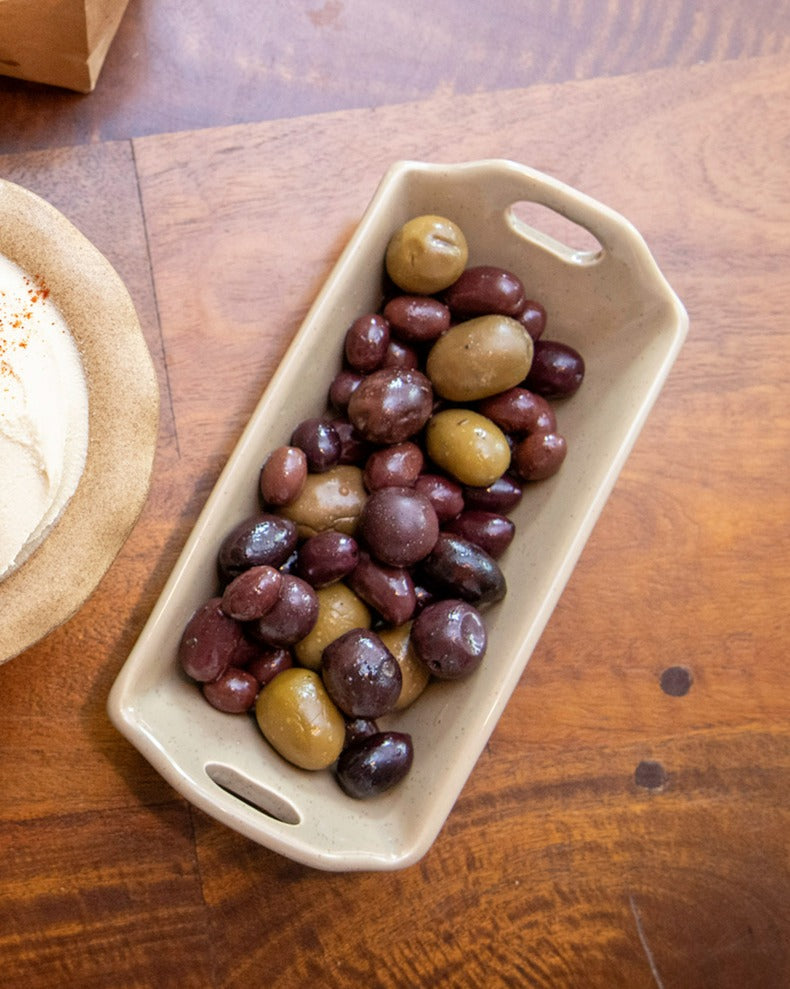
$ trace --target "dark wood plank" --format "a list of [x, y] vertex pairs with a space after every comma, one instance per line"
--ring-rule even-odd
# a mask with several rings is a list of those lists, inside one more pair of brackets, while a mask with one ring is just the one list
[[660, 6], [644, 2], [623, 5], [614, 0], [572, 0], [551, 4], [520, 4], [507, 0], [490, 0], [486, 5], [433, 0], [429, 16], [420, 0], [371, 5], [363, 0], [316, 0], [312, 4], [258, 3], [253, 0], [197, 6], [184, 0], [162, 4], [147, 0], [132, 0], [110, 51], [96, 90], [89, 97], [0, 77], [0, 152], [49, 147], [410, 101], [442, 94], [467, 94], [627, 73], [662, 67], [790, 52], [790, 6], [786, 0], [765, 5], [736, 0], [701, 6], [691, 0], [670, 0]]

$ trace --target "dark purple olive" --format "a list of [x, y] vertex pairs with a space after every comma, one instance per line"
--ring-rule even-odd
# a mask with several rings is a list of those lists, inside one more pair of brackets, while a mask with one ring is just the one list
[[380, 488], [389, 486], [408, 487], [414, 485], [424, 465], [424, 456], [420, 447], [415, 442], [406, 441], [376, 450], [366, 459], [363, 474], [364, 482], [368, 491], [374, 491]]
[[391, 566], [400, 567], [411, 566], [426, 555], [432, 548], [439, 533], [439, 525], [436, 513], [431, 503], [425, 496], [410, 488], [396, 487], [384, 487], [371, 493], [364, 504], [359, 521], [359, 532], [373, 555], [380, 561]]
[[522, 324], [534, 341], [540, 339], [545, 329], [547, 320], [547, 314], [545, 308], [539, 303], [534, 300], [527, 300], [523, 309], [515, 318]]
[[351, 717], [377, 718], [393, 710], [399, 697], [402, 685], [401, 669], [396, 659], [375, 632], [367, 629], [354, 628], [335, 639], [323, 650], [321, 663], [323, 682], [332, 700], [343, 713]]
[[214, 681], [202, 684], [202, 693], [211, 706], [225, 713], [242, 713], [250, 710], [255, 702], [259, 688], [258, 680], [248, 671], [231, 667], [227, 669]]
[[419, 569], [424, 583], [438, 594], [447, 597], [457, 597], [480, 606], [491, 604], [503, 599], [506, 592], [506, 580], [495, 560], [472, 542], [450, 533], [441, 533], [432, 551], [420, 564]]
[[578, 390], [584, 378], [585, 366], [583, 359], [577, 351], [568, 345], [557, 341], [541, 339], [534, 342], [534, 351], [532, 365], [522, 386], [548, 399], [557, 399], [570, 397]]
[[267, 684], [279, 673], [294, 666], [291, 651], [284, 647], [263, 647], [257, 645], [258, 653], [244, 668], [255, 677], [261, 687]]
[[393, 368], [383, 368], [365, 377], [351, 395], [348, 406], [348, 417], [363, 437], [373, 443], [398, 443], [408, 439], [420, 431], [430, 417], [433, 406], [433, 390], [429, 379], [419, 371], [411, 369]]
[[448, 521], [460, 513], [464, 506], [463, 488], [459, 483], [443, 475], [435, 474], [421, 474], [415, 482], [415, 490], [426, 496], [433, 506], [440, 523]]
[[355, 371], [366, 373], [372, 372], [382, 366], [390, 339], [390, 328], [387, 318], [379, 314], [371, 313], [358, 317], [347, 330], [344, 341], [344, 353], [349, 366]]
[[412, 343], [420, 343], [435, 340], [450, 327], [450, 311], [446, 304], [437, 299], [428, 296], [400, 295], [388, 301], [384, 308], [383, 313], [390, 323], [393, 332], [403, 340]]
[[371, 444], [363, 438], [349, 420], [340, 418], [331, 420], [341, 443], [341, 451], [338, 463], [342, 465], [357, 465], [363, 462], [372, 450]]
[[313, 629], [318, 616], [318, 599], [315, 591], [307, 582], [296, 576], [289, 574], [283, 574], [278, 600], [265, 615], [252, 624], [253, 635], [260, 641], [268, 645], [279, 647], [290, 646], [302, 639]]
[[427, 606], [414, 621], [411, 633], [411, 642], [419, 659], [435, 677], [442, 679], [457, 679], [472, 673], [480, 664], [487, 649], [487, 632], [482, 616], [474, 606], [463, 600], [446, 599]]
[[358, 717], [356, 718], [346, 718], [345, 748], [357, 741], [378, 733], [379, 729], [375, 719]]
[[336, 772], [339, 784], [346, 794], [357, 799], [371, 798], [387, 791], [403, 780], [410, 770], [413, 760], [413, 745], [411, 736], [406, 733], [386, 731], [360, 739], [342, 751], [337, 763]]
[[328, 396], [331, 404], [339, 413], [345, 414], [351, 394], [363, 379], [363, 374], [347, 369], [342, 369], [335, 377], [331, 383]]
[[255, 566], [266, 565], [278, 568], [289, 558], [297, 543], [297, 527], [292, 521], [270, 513], [260, 513], [242, 521], [229, 532], [221, 544], [218, 554], [218, 571], [223, 584], [227, 584], [241, 572]]
[[488, 265], [467, 267], [456, 282], [444, 292], [444, 299], [454, 314], [465, 317], [492, 314], [497, 314], [514, 317], [522, 310], [527, 300], [523, 284], [516, 275], [505, 269]]
[[307, 459], [309, 471], [313, 473], [323, 473], [338, 464], [342, 450], [342, 444], [333, 424], [329, 421], [318, 418], [310, 418], [299, 424], [294, 431], [290, 441], [291, 445], [304, 451]]
[[556, 473], [564, 461], [567, 451], [567, 443], [563, 436], [556, 433], [540, 434], [536, 433], [520, 441], [513, 450], [513, 465], [521, 477], [526, 481], [535, 481], [547, 478]]
[[515, 535], [515, 525], [506, 515], [475, 509], [468, 509], [445, 525], [444, 531], [456, 534], [476, 544], [493, 558], [498, 559], [510, 545]]
[[225, 613], [240, 621], [249, 621], [262, 617], [274, 604], [278, 599], [282, 575], [279, 570], [267, 565], [261, 565], [245, 570], [231, 581], [225, 589], [222, 598], [222, 608]]
[[420, 360], [417, 350], [412, 346], [396, 339], [391, 339], [382, 365], [383, 368], [394, 367], [408, 369], [415, 369], [419, 367]]
[[467, 508], [506, 514], [516, 507], [522, 499], [523, 493], [523, 487], [520, 481], [508, 474], [504, 474], [490, 485], [484, 488], [474, 487], [464, 487], [463, 492], [464, 503]]
[[355, 568], [359, 559], [359, 550], [357, 542], [353, 537], [329, 528], [305, 540], [299, 548], [296, 569], [298, 575], [316, 589], [327, 586], [343, 578]]
[[477, 411], [491, 420], [506, 433], [517, 435], [526, 435], [535, 432], [553, 432], [557, 425], [555, 412], [545, 397], [520, 387], [514, 387], [477, 403]]
[[210, 599], [195, 611], [185, 627], [179, 644], [178, 653], [179, 662], [188, 676], [199, 682], [209, 682], [218, 678], [230, 664], [243, 640], [242, 626], [234, 619], [225, 614], [221, 606], [221, 598], [215, 597]]
[[374, 560], [366, 551], [360, 551], [358, 564], [347, 578], [346, 583], [363, 601], [380, 614], [385, 621], [393, 625], [398, 625], [409, 620], [413, 615], [416, 605], [415, 587], [410, 572], [405, 568], [388, 566]]

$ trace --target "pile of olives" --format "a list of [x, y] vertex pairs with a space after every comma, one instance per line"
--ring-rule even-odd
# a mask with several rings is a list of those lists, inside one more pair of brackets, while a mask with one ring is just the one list
[[413, 762], [413, 744], [408, 733], [383, 729], [378, 722], [414, 703], [430, 681], [467, 677], [481, 665], [488, 647], [484, 610], [506, 596], [506, 582], [498, 562], [516, 534], [509, 513], [521, 500], [525, 485], [554, 475], [567, 452], [550, 400], [572, 396], [583, 380], [584, 360], [571, 346], [542, 338], [547, 314], [514, 273], [494, 266], [469, 266], [465, 234], [448, 218], [428, 215], [411, 218], [391, 239], [385, 256], [383, 301], [379, 311], [360, 315], [345, 332], [342, 367], [329, 388], [326, 414], [297, 423], [288, 442], [268, 454], [259, 475], [260, 511], [229, 530], [217, 552], [219, 591], [196, 611], [184, 629], [179, 648], [179, 663], [214, 708], [233, 714], [252, 712], [266, 741], [285, 759], [307, 771], [333, 768], [342, 790], [356, 798], [376, 796], [403, 780]]

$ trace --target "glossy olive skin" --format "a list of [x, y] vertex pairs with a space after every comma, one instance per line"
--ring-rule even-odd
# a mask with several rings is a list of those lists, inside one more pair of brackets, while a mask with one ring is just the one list
[[322, 588], [342, 579], [354, 569], [359, 560], [359, 548], [356, 538], [329, 528], [305, 540], [298, 549], [295, 573], [316, 589]]
[[401, 668], [402, 686], [394, 710], [398, 711], [403, 710], [412, 704], [424, 691], [430, 679], [429, 671], [419, 659], [411, 641], [412, 621], [397, 626], [384, 628], [379, 631], [379, 637], [395, 658]]
[[445, 525], [444, 531], [458, 535], [476, 544], [493, 558], [498, 559], [510, 545], [515, 535], [515, 524], [503, 514], [476, 509], [467, 509]]
[[497, 266], [481, 265], [466, 268], [457, 281], [444, 292], [443, 297], [454, 315], [467, 317], [475, 315], [498, 314], [517, 317], [528, 302], [522, 281], [513, 273]]
[[367, 799], [385, 793], [404, 779], [409, 772], [413, 761], [413, 743], [410, 735], [400, 732], [388, 731], [371, 735], [355, 741], [344, 750], [338, 760], [336, 771], [338, 781], [345, 794], [357, 799]]
[[516, 435], [525, 435], [535, 432], [554, 432], [557, 427], [556, 415], [553, 408], [545, 398], [524, 388], [516, 386], [480, 402], [475, 406], [478, 412], [490, 419], [506, 433]]
[[398, 625], [409, 620], [414, 613], [417, 602], [416, 592], [413, 579], [408, 569], [401, 567], [394, 567], [375, 561], [367, 551], [360, 551], [358, 564], [348, 577], [347, 582], [356, 593], [388, 623]]
[[437, 299], [424, 296], [405, 295], [396, 297], [388, 301], [383, 310], [383, 314], [389, 322], [393, 332], [404, 342], [422, 343], [435, 340], [450, 327], [450, 311], [447, 305]]
[[428, 377], [416, 370], [391, 367], [380, 369], [365, 377], [350, 396], [347, 411], [348, 417], [363, 438], [373, 443], [388, 444], [400, 443], [416, 434], [429, 419], [433, 406], [433, 391]]
[[559, 470], [567, 455], [567, 443], [562, 435], [555, 433], [535, 433], [520, 441], [513, 450], [513, 464], [519, 475], [526, 481], [534, 481], [543, 480], [552, 476]]
[[534, 300], [527, 300], [522, 310], [516, 317], [529, 334], [534, 342], [541, 338], [545, 330], [547, 322], [547, 313], [543, 305]]
[[260, 691], [255, 708], [256, 719], [263, 735], [276, 751], [292, 764], [308, 770], [325, 769], [335, 762], [343, 748], [345, 740], [345, 720], [327, 693], [320, 676], [315, 671], [294, 667], [281, 672]]
[[489, 315], [478, 317], [456, 324], [433, 344], [426, 361], [426, 372], [436, 393], [442, 397], [454, 402], [467, 403], [483, 399], [515, 386], [525, 379], [530, 370], [533, 358], [534, 342], [518, 321], [508, 316]]
[[313, 473], [323, 473], [336, 465], [339, 461], [342, 449], [340, 438], [331, 422], [321, 418], [309, 418], [300, 423], [293, 432], [291, 438], [291, 445], [302, 450], [305, 454], [309, 471]]
[[259, 482], [261, 496], [265, 504], [272, 506], [282, 506], [296, 499], [301, 491], [308, 472], [307, 456], [303, 450], [293, 446], [284, 445], [277, 448], [271, 453], [262, 467]]
[[506, 514], [514, 509], [520, 502], [523, 496], [523, 484], [509, 473], [505, 473], [491, 484], [485, 487], [476, 487], [468, 486], [463, 489], [463, 497], [464, 503], [467, 508]]
[[340, 464], [321, 474], [308, 474], [301, 494], [296, 500], [279, 510], [280, 514], [291, 522], [300, 537], [307, 538], [330, 528], [352, 536], [356, 529], [359, 516], [367, 496], [363, 480], [362, 470], [357, 466]]
[[441, 533], [431, 553], [422, 561], [419, 568], [425, 584], [439, 596], [452, 598], [457, 597], [481, 607], [495, 603], [505, 596], [507, 588], [504, 576], [496, 561], [475, 544], [451, 533]]
[[278, 647], [290, 646], [304, 638], [314, 628], [318, 615], [318, 600], [316, 591], [305, 581], [293, 574], [283, 574], [277, 601], [264, 615], [251, 625], [252, 632], [257, 639], [267, 645]]
[[348, 369], [341, 369], [333, 379], [330, 385], [328, 396], [331, 405], [338, 413], [345, 414], [352, 393], [365, 376], [361, 373]]
[[221, 581], [226, 584], [241, 572], [254, 566], [265, 565], [277, 568], [285, 562], [296, 547], [298, 537], [295, 524], [277, 514], [259, 513], [238, 523], [225, 537], [218, 552], [218, 569]]
[[245, 667], [246, 671], [255, 677], [261, 687], [267, 684], [278, 674], [294, 665], [292, 655], [289, 649], [285, 647], [265, 647], [259, 649], [258, 653]]
[[464, 485], [485, 487], [491, 484], [506, 471], [510, 463], [510, 449], [506, 436], [492, 421], [470, 409], [450, 408], [441, 411], [432, 416], [425, 432], [426, 447], [430, 458], [440, 467]]
[[535, 342], [533, 361], [524, 383], [524, 387], [548, 399], [561, 399], [570, 397], [578, 390], [583, 381], [585, 373], [585, 364], [583, 358], [573, 347], [561, 342], [541, 338]]
[[381, 562], [396, 567], [410, 566], [425, 556], [433, 546], [439, 533], [438, 517], [429, 499], [414, 489], [402, 487], [385, 487], [372, 492], [365, 503], [360, 517], [359, 532], [373, 555]]
[[465, 268], [468, 258], [468, 244], [461, 228], [448, 218], [432, 214], [424, 214], [410, 219], [394, 233], [388, 245], [385, 256], [385, 268], [392, 281], [406, 294], [432, 295], [443, 290], [456, 281]]
[[344, 355], [349, 365], [353, 370], [364, 373], [368, 373], [382, 366], [390, 340], [390, 325], [385, 315], [370, 313], [356, 318], [347, 331], [344, 340]]
[[227, 669], [214, 681], [202, 684], [202, 692], [207, 701], [215, 708], [225, 713], [243, 713], [253, 708], [259, 689], [259, 683], [255, 676], [248, 671], [231, 667]]
[[303, 666], [316, 670], [320, 669], [324, 648], [345, 633], [356, 628], [369, 628], [371, 623], [371, 613], [359, 596], [343, 583], [335, 583], [317, 591], [318, 607], [317, 619], [312, 629], [292, 647], [296, 659]]
[[410, 486], [415, 483], [424, 466], [424, 456], [420, 447], [412, 441], [405, 442], [382, 448], [371, 453], [366, 462], [363, 473], [365, 486], [369, 492], [388, 486]]
[[253, 567], [242, 572], [231, 581], [224, 590], [222, 598], [222, 608], [225, 613], [240, 621], [251, 621], [261, 617], [273, 607], [279, 596], [282, 574], [279, 570], [267, 565]]
[[474, 606], [463, 600], [446, 599], [432, 604], [425, 608], [415, 620], [412, 631], [412, 642], [417, 655], [432, 675], [440, 679], [449, 680], [465, 677], [478, 668], [487, 650], [487, 631], [482, 617]]
[[185, 673], [197, 682], [209, 682], [217, 679], [230, 665], [243, 640], [242, 626], [223, 611], [221, 598], [215, 596], [196, 610], [184, 628], [178, 648], [178, 659]]
[[334, 702], [343, 713], [351, 717], [362, 717], [375, 719], [394, 710], [402, 688], [402, 676], [399, 664], [376, 633], [368, 629], [356, 628], [348, 631], [334, 640], [324, 649], [321, 664], [322, 677], [327, 691]]
[[435, 510], [440, 523], [448, 521], [458, 515], [464, 508], [463, 488], [459, 483], [445, 476], [431, 473], [422, 473], [415, 482], [415, 489], [429, 499]]

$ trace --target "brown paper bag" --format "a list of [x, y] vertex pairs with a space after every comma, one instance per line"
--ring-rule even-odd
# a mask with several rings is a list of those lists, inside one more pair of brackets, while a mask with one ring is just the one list
[[0, 0], [0, 74], [53, 85], [87, 93], [94, 89], [108, 50], [129, 0]]

